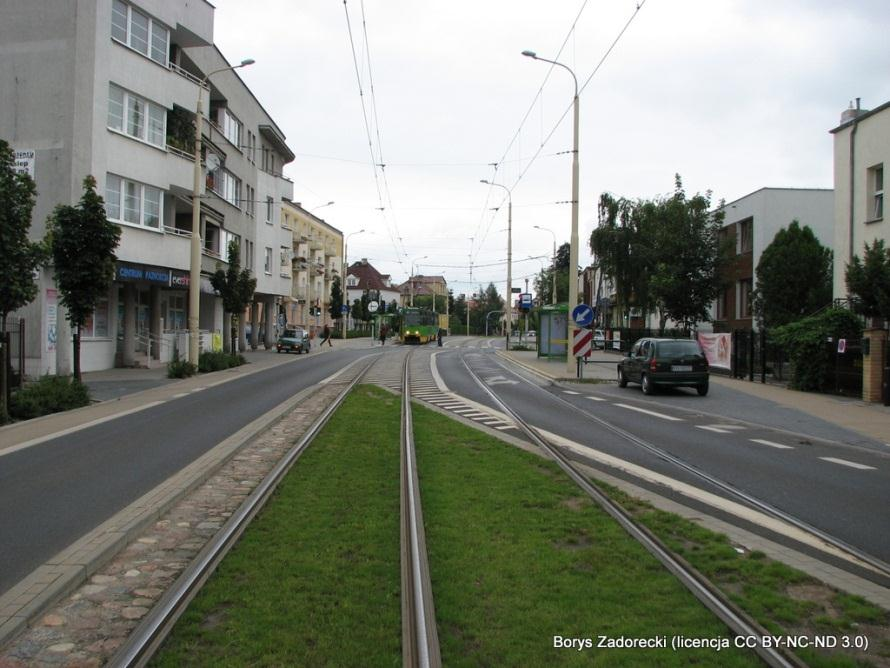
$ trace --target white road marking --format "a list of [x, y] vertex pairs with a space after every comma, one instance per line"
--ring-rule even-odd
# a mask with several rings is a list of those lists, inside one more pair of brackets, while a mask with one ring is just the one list
[[587, 399], [594, 401], [602, 402], [607, 401], [606, 399], [592, 396], [588, 396]]
[[499, 375], [484, 379], [487, 385], [497, 385], [506, 384], [513, 385], [518, 384], [519, 381], [507, 379], [504, 375]]
[[795, 449], [791, 446], [781, 444], [767, 440], [761, 439], [749, 439], [750, 441], [778, 449]]
[[621, 407], [632, 410], [652, 416], [671, 421], [684, 421], [680, 418], [679, 418], [648, 410], [634, 406], [621, 403], [617, 403], [614, 405]]
[[741, 426], [735, 425], [696, 425], [697, 428], [723, 434], [727, 434], [731, 433], [736, 430], [743, 430], [746, 428]]
[[580, 395], [580, 393], [575, 391], [563, 390], [563, 393], [568, 395], [572, 395], [575, 396]]
[[876, 467], [866, 465], [842, 459], [830, 457], [819, 457], [824, 461], [834, 463], [856, 469], [863, 470], [876, 470]]

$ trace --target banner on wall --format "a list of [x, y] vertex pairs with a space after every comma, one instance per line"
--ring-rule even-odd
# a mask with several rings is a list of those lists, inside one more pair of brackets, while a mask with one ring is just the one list
[[58, 312], [58, 294], [56, 289], [46, 289], [45, 303], [46, 315], [46, 352], [52, 352], [56, 350], [57, 340]]
[[731, 351], [732, 343], [731, 334], [727, 333], [698, 333], [698, 340], [704, 352], [710, 366], [729, 370], [731, 367]]

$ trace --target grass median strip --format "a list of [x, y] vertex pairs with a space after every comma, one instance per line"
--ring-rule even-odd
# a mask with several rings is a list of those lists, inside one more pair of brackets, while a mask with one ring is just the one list
[[185, 613], [153, 664], [163, 666], [197, 665], [228, 666], [265, 665], [296, 666], [323, 665], [344, 666], [399, 665], [401, 658], [399, 535], [399, 398], [371, 386], [361, 386], [353, 393], [295, 465], [272, 498]]
[[[675, 635], [706, 642], [732, 641], [728, 630], [670, 575], [661, 565], [575, 487], [554, 464], [428, 410], [417, 407], [414, 415], [424, 516], [443, 663], [449, 666], [507, 665], [588, 665], [593, 658], [614, 665], [684, 665], [695, 663], [726, 666], [759, 665], [755, 655], [736, 649], [710, 646], [673, 651], [670, 644]], [[667, 648], [597, 648], [602, 635], [606, 644], [666, 641]]]

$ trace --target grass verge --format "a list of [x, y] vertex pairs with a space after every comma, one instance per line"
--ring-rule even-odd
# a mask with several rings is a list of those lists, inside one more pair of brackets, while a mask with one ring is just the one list
[[[414, 414], [424, 515], [443, 664], [450, 666], [508, 665], [589, 665], [591, 661], [619, 665], [685, 665], [692, 663], [727, 666], [758, 665], [755, 655], [735, 649], [691, 649], [674, 652], [669, 647], [673, 635], [710, 639], [729, 638], [729, 632], [652, 557], [574, 486], [553, 464], [421, 407]], [[613, 639], [667, 639], [668, 649], [568, 649], [555, 647], [555, 637], [598, 640], [600, 635]]]
[[201, 665], [214, 666], [348, 666], [401, 665], [399, 538], [399, 399], [375, 387], [358, 387], [298, 461], [275, 494], [188, 609], [153, 664], [161, 666]]

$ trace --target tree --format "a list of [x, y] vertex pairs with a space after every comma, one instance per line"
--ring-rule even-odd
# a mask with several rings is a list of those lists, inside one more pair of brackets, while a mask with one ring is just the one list
[[29, 175], [14, 172], [14, 153], [5, 141], [0, 140], [0, 424], [7, 410], [7, 364], [3, 338], [6, 331], [6, 321], [9, 313], [31, 302], [37, 294], [37, 285], [33, 277], [34, 272], [47, 257], [46, 249], [43, 243], [29, 241], [28, 233], [31, 223], [31, 216], [36, 197], [36, 187]]
[[253, 299], [257, 281], [246, 268], [242, 270], [240, 266], [240, 247], [237, 240], [231, 240], [227, 250], [228, 267], [224, 269], [218, 265], [216, 271], [210, 277], [211, 286], [219, 293], [223, 301], [224, 312], [231, 314], [231, 353], [235, 355], [236, 347], [238, 319]]
[[554, 274], [556, 279], [557, 293], [557, 302], [568, 300], [568, 296], [570, 253], [570, 243], [565, 243], [558, 247], [555, 262], [555, 267], [549, 267], [541, 272], [535, 279], [534, 287], [537, 295], [542, 299], [542, 303], [549, 304], [552, 299]]
[[107, 220], [103, 198], [96, 193], [96, 180], [89, 174], [83, 181], [84, 192], [77, 206], [58, 205], [48, 220], [48, 238], [51, 249], [55, 275], [62, 303], [66, 307], [68, 320], [73, 328], [73, 347], [74, 377], [81, 382], [80, 354], [81, 328], [93, 313], [100, 299], [107, 296], [114, 278], [116, 257], [115, 252], [121, 233], [120, 228]]
[[831, 303], [832, 287], [832, 251], [821, 245], [810, 227], [805, 225], [801, 227], [797, 220], [793, 220], [788, 227], [780, 230], [763, 252], [756, 268], [757, 288], [753, 296], [754, 312], [759, 323], [766, 328], [778, 327], [811, 315]]
[[651, 234], [655, 242], [649, 249], [649, 256], [653, 262], [650, 281], [652, 300], [660, 314], [659, 328], [663, 334], [668, 317], [690, 329], [698, 322], [710, 320], [710, 307], [722, 288], [720, 274], [726, 260], [721, 244], [719, 234], [724, 218], [723, 209], [711, 215], [711, 193], [697, 194], [690, 198], [686, 197], [680, 176], [676, 174], [674, 195], [644, 205], [643, 214], [646, 219], [640, 227]]
[[343, 315], [342, 311], [343, 299], [343, 293], [342, 291], [339, 277], [334, 277], [331, 287], [329, 310], [332, 320], [339, 320]]
[[855, 256], [850, 264], [846, 265], [845, 277], [849, 293], [856, 298], [854, 308], [868, 318], [890, 318], [890, 249], [885, 249], [884, 240], [875, 240], [870, 247], [866, 242], [863, 260]]
[[597, 258], [601, 272], [614, 286], [617, 311], [626, 319], [631, 308], [639, 309], [644, 316], [658, 309], [660, 316], [660, 325], [662, 332], [669, 317], [688, 327], [699, 321], [709, 319], [709, 306], [721, 289], [719, 277], [726, 256], [718, 238], [724, 214], [710, 214], [711, 192], [687, 198], [680, 176], [676, 174], [674, 194], [666, 197], [634, 201], [604, 193], [599, 202], [599, 222], [590, 239], [590, 248]]
[[[489, 285], [483, 290], [480, 284], [476, 308], [472, 309], [470, 314], [471, 324], [474, 330], [481, 333], [486, 331], [486, 318], [492, 312], [498, 312], [502, 313], [504, 310], [504, 302], [497, 289], [493, 283], [489, 283]], [[492, 331], [494, 323], [499, 321], [496, 319], [488, 319], [489, 331]]]

